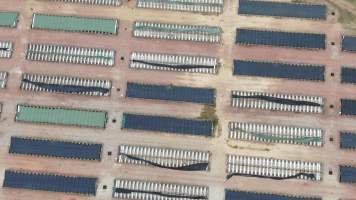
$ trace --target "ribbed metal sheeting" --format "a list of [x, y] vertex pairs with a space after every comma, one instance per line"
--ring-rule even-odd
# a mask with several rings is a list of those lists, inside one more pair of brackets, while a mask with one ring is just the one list
[[150, 99], [161, 100], [174, 101], [195, 103], [204, 104], [215, 105], [215, 89], [209, 88], [198, 88], [186, 87], [170, 85], [159, 85], [147, 84], [135, 83], [127, 82], [126, 97], [135, 98]]
[[354, 68], [346, 67], [342, 67], [341, 70], [341, 83], [354, 84], [356, 84], [356, 69]]
[[209, 137], [213, 136], [213, 122], [209, 120], [185, 119], [172, 117], [135, 114], [123, 113], [122, 129], [129, 129], [147, 131], [157, 132], [174, 133], [178, 134], [189, 135], [204, 136]]
[[50, 173], [42, 173], [30, 171], [26, 171], [6, 170], [3, 185], [3, 187], [15, 188], [20, 189], [26, 189], [47, 191], [56, 192], [71, 193], [75, 193], [85, 195], [96, 195], [96, 186], [97, 178], [86, 177], [76, 176], [68, 176]]
[[224, 4], [224, 0], [203, 0], [205, 1], [197, 0], [174, 0], [176, 1], [168, 0], [137, 0], [137, 7], [142, 8], [150, 8], [167, 10], [184, 11], [192, 12], [209, 13], [216, 13], [218, 14], [223, 12]]
[[356, 52], [356, 36], [342, 36], [342, 51], [351, 52]]
[[326, 35], [324, 34], [309, 33], [287, 32], [264, 30], [240, 29], [238, 27], [236, 34], [236, 43], [243, 45], [257, 45], [270, 46], [290, 48], [318, 49], [326, 49]]
[[130, 68], [152, 70], [171, 71], [186, 72], [197, 73], [201, 73], [216, 74], [218, 70], [218, 59], [213, 57], [202, 56], [184, 55], [170, 54], [156, 53], [134, 52], [131, 55]]
[[[120, 145], [119, 148], [118, 158], [118, 162], [124, 164], [140, 165], [149, 166], [147, 163], [139, 160], [135, 160], [128, 157], [126, 155], [144, 159], [163, 166], [168, 167], [181, 167], [199, 163], [210, 163], [210, 152], [204, 151], [188, 150], [182, 149], [168, 148], [148, 146], [126, 145]], [[209, 171], [209, 165], [205, 170], [205, 171]]]
[[8, 73], [3, 71], [0, 71], [0, 89], [7, 87], [6, 86], [8, 75]]
[[298, 196], [283, 194], [263, 193], [252, 192], [233, 190], [225, 190], [225, 200], [272, 200], [322, 200], [322, 198], [318, 197], [310, 197]]
[[341, 132], [340, 135], [340, 148], [343, 149], [347, 149], [356, 150], [356, 133], [346, 132]]
[[101, 161], [101, 153], [102, 145], [100, 144], [81, 142], [68, 141], [52, 140], [40, 138], [11, 137], [11, 141], [9, 151], [9, 153], [14, 154], [20, 154], [37, 156], [50, 157], [64, 158], [71, 159], [90, 160], [94, 160]]
[[341, 99], [341, 115], [354, 116], [356, 115], [356, 100], [346, 99]]
[[94, 65], [106, 66], [110, 67], [114, 66], [115, 60], [115, 50], [109, 49], [92, 48], [84, 47], [72, 46], [68, 46], [56, 44], [47, 44], [31, 43], [28, 45], [26, 58], [27, 60], [40, 61], [52, 62], [65, 63], [77, 64]]
[[118, 20], [116, 19], [90, 18], [92, 17], [77, 16], [51, 15], [34, 13], [33, 16], [31, 28], [34, 29], [50, 30], [57, 31], [80, 32], [100, 34], [105, 34], [105, 35], [109, 34], [116, 35], [118, 27]]
[[15, 121], [20, 122], [32, 123], [39, 124], [48, 124], [55, 125], [72, 126], [92, 128], [100, 128], [104, 129], [106, 127], [107, 119], [107, 111], [92, 110], [86, 109], [70, 108], [50, 106], [32, 105], [22, 104], [18, 104], [15, 119]]
[[271, 124], [255, 123], [229, 122], [229, 139], [247, 141], [251, 141], [267, 143], [281, 143], [290, 144], [305, 145], [319, 147], [323, 146], [324, 140], [324, 133], [322, 129], [318, 128], [311, 128], [301, 127], [282, 125]]
[[17, 12], [5, 11], [1, 11], [0, 14], [0, 27], [14, 28], [18, 25], [17, 24], [19, 13]]
[[272, 16], [281, 17], [286, 17], [301, 18], [319, 20], [326, 20], [327, 16], [327, 6], [325, 5], [297, 3], [277, 2], [267, 1], [245, 0], [239, 0], [239, 14], [254, 15]]
[[11, 58], [12, 54], [13, 47], [13, 43], [10, 41], [0, 41], [0, 58]]
[[294, 178], [298, 179], [318, 181], [321, 181], [322, 177], [322, 167], [321, 163], [315, 162], [298, 161], [292, 160], [277, 159], [273, 158], [259, 157], [239, 155], [233, 155], [229, 154], [227, 157], [227, 168], [226, 170], [228, 174], [238, 173], [246, 175], [253, 175], [265, 177], [269, 177], [284, 178], [295, 175], [299, 173], [303, 173], [314, 174], [313, 178], [306, 176], [302, 175]]
[[239, 60], [234, 60], [234, 75], [251, 76], [263, 77], [274, 78], [281, 78], [294, 80], [315, 81], [324, 81], [325, 66], [320, 65], [298, 64], [285, 63], [275, 62], [249, 61]]
[[85, 78], [75, 77], [56, 75], [30, 74], [25, 73], [27, 74], [23, 74], [20, 88], [23, 90], [30, 91], [41, 92], [58, 93], [75, 94], [91, 96], [109, 96], [111, 89], [112, 85], [111, 81], [107, 80], [98, 80]]
[[342, 183], [351, 183], [355, 184], [356, 182], [356, 167], [350, 166], [340, 166], [339, 168], [340, 172], [340, 176], [339, 181]]
[[220, 27], [210, 26], [193, 25], [175, 24], [168, 24], [153, 22], [138, 21], [134, 23], [133, 29], [133, 33], [134, 37], [171, 40], [178, 40], [200, 42], [219, 43], [221, 38], [221, 32], [222, 32]]
[[117, 6], [121, 5], [122, 1], [123, 0], [51, 0], [54, 1], [60, 2], [73, 3], [79, 3], [84, 4], [95, 5], [112, 6]]
[[114, 190], [113, 197], [121, 199], [138, 200], [154, 199], [155, 200], [208, 200], [209, 192], [209, 188], [205, 186], [190, 185], [170, 183], [165, 183], [149, 181], [139, 180], [116, 179], [114, 183]]
[[[232, 98], [231, 106], [244, 109], [256, 109], [276, 111], [294, 112], [313, 113], [322, 113], [325, 102], [323, 97], [315, 96], [310, 96], [290, 94], [274, 93], [261, 92], [249, 91], [232, 91], [232, 95], [231, 100]], [[262, 99], [265, 97], [270, 99]]]

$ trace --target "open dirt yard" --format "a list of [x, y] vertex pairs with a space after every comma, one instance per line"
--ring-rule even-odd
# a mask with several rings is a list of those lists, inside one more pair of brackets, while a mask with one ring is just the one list
[[[330, 15], [334, 8], [330, 7], [327, 21], [303, 20], [299, 19], [246, 16], [237, 15], [237, 0], [225, 0], [224, 12], [220, 15], [207, 15], [137, 8], [134, 0], [124, 0], [120, 7], [91, 6], [80, 4], [69, 4], [46, 0], [0, 0], [0, 11], [16, 11], [20, 13], [17, 29], [0, 28], [0, 39], [14, 41], [14, 51], [11, 59], [0, 59], [0, 71], [9, 71], [9, 80], [5, 89], [0, 90], [0, 101], [3, 105], [0, 121], [0, 183], [2, 183], [5, 169], [21, 169], [98, 177], [97, 196], [90, 197], [59, 193], [0, 188], [0, 200], [105, 200], [112, 199], [112, 190], [114, 179], [118, 177], [203, 185], [209, 186], [209, 200], [223, 200], [225, 188], [250, 191], [307, 196], [320, 196], [325, 200], [347, 199], [356, 197], [356, 185], [339, 183], [338, 165], [343, 164], [356, 166], [356, 152], [339, 150], [339, 131], [345, 130], [356, 131], [356, 118], [343, 117], [339, 116], [340, 106], [340, 98], [356, 99], [356, 86], [340, 85], [341, 66], [356, 66], [356, 54], [341, 52], [341, 34], [353, 33], [337, 23], [336, 16]], [[212, 87], [217, 90], [216, 102], [216, 113], [219, 119], [217, 136], [213, 138], [206, 138], [121, 130], [122, 112], [128, 112], [178, 116], [190, 118], [198, 118], [203, 107], [195, 104], [145, 100], [125, 99], [126, 81], [149, 83], [173, 84], [185, 86]], [[227, 153], [271, 157], [296, 160], [317, 161], [323, 163], [323, 176], [320, 182], [305, 181], [296, 179], [282, 181], [236, 176], [225, 182], [225, 162]], [[212, 152], [211, 172], [178, 172], [166, 169], [121, 165], [115, 163], [119, 144], [137, 144], [153, 146], [206, 150]], [[239, 141], [235, 149], [227, 144], [229, 121], [248, 121], [322, 128], [325, 132], [325, 145], [319, 148], [282, 144], [269, 145]], [[99, 109], [109, 111], [109, 121], [106, 130], [27, 124], [15, 122], [16, 105], [20, 103]], [[240, 110], [230, 108], [230, 90], [250, 90], [322, 96], [327, 100], [324, 114], [298, 114], [279, 112]], [[8, 150], [11, 136], [21, 136], [95, 142], [103, 144], [103, 154], [101, 162], [60, 159], [9, 154]], [[113, 80], [112, 93], [110, 97], [93, 97], [61, 94], [25, 92], [20, 90], [21, 77], [22, 73], [56, 74]], [[62, 44], [115, 49], [117, 54], [115, 67], [110, 68], [95, 66], [51, 63], [29, 61], [25, 59], [26, 47], [29, 42]], [[132, 51], [173, 53], [174, 54], [197, 54], [218, 57], [222, 64], [217, 75], [165, 72], [129, 69], [129, 56]], [[299, 63], [322, 64], [326, 66], [326, 82], [309, 82], [263, 78], [238, 77], [232, 75], [233, 59], [270, 60]], [[223, 31], [221, 44], [207, 44], [190, 42], [141, 39], [132, 37], [132, 23], [138, 20], [186, 24], [220, 26]], [[305, 50], [255, 46], [251, 47], [235, 45], [236, 27], [319, 33], [325, 33], [327, 37], [327, 50]], [[39, 13], [116, 18], [120, 20], [118, 35], [108, 36], [97, 34], [74, 33], [54, 31], [31, 30], [32, 13]], [[344, 6], [348, 1], [342, 1]], [[108, 189], [102, 189], [105, 184]], [[107, 155], [110, 150], [112, 155]]]

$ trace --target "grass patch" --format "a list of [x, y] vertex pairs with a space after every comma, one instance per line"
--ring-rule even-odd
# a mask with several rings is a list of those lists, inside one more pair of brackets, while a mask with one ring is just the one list
[[290, 2], [295, 3], [305, 3], [305, 1], [303, 0], [293, 0]]
[[[342, 8], [335, 3], [331, 0], [327, 0], [327, 2], [328, 2], [337, 10], [339, 14], [338, 18], [338, 22], [343, 24], [346, 25], [356, 25], [356, 16], [352, 13]], [[353, 2], [356, 6], [356, 0], [347, 0], [351, 2]]]
[[355, 19], [356, 21], [356, 16], [349, 12], [350, 11], [343, 10], [339, 10], [339, 16], [338, 20], [340, 23], [347, 24], [356, 24]]
[[356, 0], [346, 0], [349, 2], [356, 6]]
[[204, 105], [204, 107], [202, 109], [200, 116], [197, 118], [199, 119], [209, 120], [213, 121], [213, 124], [215, 128], [218, 124], [218, 120], [219, 121], [217, 116], [216, 113], [216, 108], [214, 104], [214, 106], [208, 105]]

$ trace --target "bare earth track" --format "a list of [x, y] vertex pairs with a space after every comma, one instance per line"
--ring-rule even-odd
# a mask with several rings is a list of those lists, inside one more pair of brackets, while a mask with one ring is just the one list
[[[356, 66], [356, 54], [341, 53], [341, 34], [346, 32], [336, 21], [336, 16], [328, 15], [328, 21], [315, 21], [265, 17], [237, 16], [237, 0], [225, 0], [224, 12], [219, 16], [135, 8], [135, 1], [124, 0], [121, 7], [86, 6], [79, 4], [66, 4], [43, 0], [0, 0], [0, 10], [19, 11], [20, 15], [17, 29], [0, 28], [0, 39], [14, 41], [14, 50], [12, 58], [0, 60], [0, 70], [10, 72], [7, 88], [0, 91], [0, 100], [3, 104], [0, 122], [0, 182], [2, 182], [5, 169], [12, 168], [80, 175], [95, 176], [100, 178], [96, 197], [88, 197], [76, 195], [0, 188], [0, 200], [51, 200], [112, 199], [112, 189], [115, 178], [122, 177], [204, 185], [209, 186], [210, 200], [224, 200], [224, 188], [236, 188], [249, 191], [311, 196], [322, 196], [323, 200], [345, 199], [356, 196], [356, 185], [340, 184], [338, 180], [338, 164], [356, 165], [355, 152], [339, 150], [339, 131], [345, 130], [356, 131], [355, 118], [339, 117], [339, 98], [356, 99], [355, 86], [340, 85], [340, 74], [341, 66]], [[121, 130], [121, 118], [123, 112], [130, 112], [167, 115], [196, 118], [200, 115], [202, 107], [194, 104], [141, 100], [124, 99], [126, 81], [171, 84], [187, 86], [213, 87], [217, 89], [217, 114], [219, 118], [218, 136], [212, 139], [195, 137], [188, 137]], [[323, 180], [319, 182], [296, 180], [279, 181], [254, 178], [235, 177], [225, 182], [225, 158], [226, 153], [316, 161], [323, 163]], [[136, 144], [153, 145], [165, 147], [207, 150], [212, 152], [211, 171], [207, 173], [201, 172], [178, 172], [162, 169], [116, 165], [116, 155], [120, 144]], [[313, 127], [322, 127], [326, 134], [324, 148], [316, 148], [283, 144], [265, 145], [238, 141], [238, 149], [231, 148], [227, 143], [229, 121], [277, 123]], [[17, 103], [24, 103], [107, 110], [109, 114], [108, 127], [104, 130], [50, 126], [14, 123], [15, 111]], [[322, 114], [296, 114], [276, 112], [237, 110], [230, 107], [230, 90], [249, 90], [292, 93], [307, 95], [324, 96], [327, 100], [326, 112]], [[34, 136], [48, 138], [95, 142], [104, 144], [102, 162], [98, 162], [56, 159], [14, 155], [7, 154], [11, 136]], [[69, 95], [25, 92], [20, 91], [21, 73], [40, 73], [70, 75], [112, 80], [114, 88], [111, 97], [88, 97]], [[115, 49], [117, 53], [116, 64], [114, 68], [38, 62], [32, 62], [25, 59], [26, 46], [28, 42], [53, 43]], [[213, 75], [133, 70], [128, 68], [129, 54], [133, 51], [191, 54], [198, 54], [219, 57], [223, 63], [218, 75]], [[266, 60], [326, 65], [326, 81], [318, 83], [259, 78], [233, 77], [232, 72], [233, 59], [243, 59]], [[327, 49], [323, 51], [300, 50], [265, 47], [246, 47], [234, 45], [236, 27], [269, 29], [289, 31], [325, 33], [327, 37]], [[177, 41], [138, 39], [132, 37], [132, 23], [137, 20], [141, 20], [173, 23], [220, 26], [223, 31], [222, 44], [207, 44]], [[42, 13], [89, 16], [116, 18], [120, 20], [118, 36], [108, 36], [89, 34], [34, 30], [30, 29], [32, 13]], [[108, 189], [102, 189], [103, 185], [107, 185]], [[111, 150], [112, 156], [106, 155]], [[334, 172], [329, 176], [329, 170]], [[112, 119], [118, 121], [113, 124]], [[331, 143], [329, 137], [334, 139]]]

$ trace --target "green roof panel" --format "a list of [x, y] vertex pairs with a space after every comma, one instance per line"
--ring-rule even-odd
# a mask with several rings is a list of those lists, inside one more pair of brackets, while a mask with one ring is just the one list
[[74, 16], [59, 16], [55, 15], [37, 14], [33, 14], [32, 28], [37, 29], [41, 29], [61, 31], [78, 32], [100, 33], [101, 34], [117, 34], [118, 22], [116, 19], [108, 19], [94, 18]]
[[88, 127], [99, 128], [105, 128], [107, 120], [107, 112], [102, 111], [90, 110], [75, 109], [56, 107], [41, 106], [27, 105], [17, 105], [16, 121], [23, 122], [37, 123], [52, 124], [72, 126]]
[[17, 26], [18, 13], [16, 12], [0, 12], [0, 27], [9, 27], [13, 28]]

